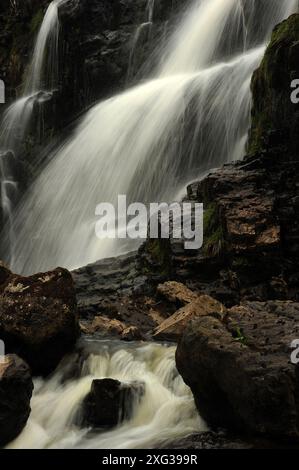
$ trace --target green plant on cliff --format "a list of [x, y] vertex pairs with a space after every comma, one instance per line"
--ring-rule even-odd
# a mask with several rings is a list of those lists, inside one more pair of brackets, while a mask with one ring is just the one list
[[44, 14], [42, 9], [40, 8], [37, 12], [32, 18], [30, 24], [30, 32], [32, 35], [36, 33], [40, 26], [43, 20]]
[[234, 330], [233, 335], [234, 341], [236, 341], [243, 345], [245, 345], [247, 341], [247, 340], [241, 328], [240, 327], [236, 327], [235, 332]]
[[[171, 268], [170, 265], [171, 265], [170, 258], [171, 260], [170, 251], [169, 240], [165, 239], [148, 239], [146, 243], [146, 250], [150, 257], [153, 263], [157, 266], [159, 274], [162, 276], [166, 276], [170, 275]], [[143, 270], [145, 274], [150, 274], [153, 270], [155, 271], [153, 266], [145, 265]]]
[[216, 203], [210, 203], [204, 212], [203, 224], [204, 232], [204, 238], [203, 251], [205, 255], [210, 256], [218, 256], [221, 252], [224, 246], [224, 236], [223, 229], [219, 221], [218, 208]]

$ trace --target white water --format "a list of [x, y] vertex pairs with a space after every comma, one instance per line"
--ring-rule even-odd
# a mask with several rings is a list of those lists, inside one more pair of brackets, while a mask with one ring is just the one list
[[61, 265], [74, 268], [123, 251], [127, 248], [112, 241], [98, 240], [94, 234], [96, 205], [102, 202], [116, 203], [118, 194], [126, 194], [129, 201], [149, 202], [170, 201], [186, 183], [208, 169], [243, 156], [250, 115], [250, 78], [261, 59], [271, 30], [276, 23], [298, 9], [298, 0], [203, 0], [194, 2], [161, 57], [167, 58], [156, 74], [156, 78], [97, 105], [86, 114], [72, 137], [51, 156], [51, 160], [27, 195], [16, 216], [14, 227], [18, 235], [15, 248], [16, 259], [13, 270], [28, 273]]
[[[61, 380], [76, 362], [77, 357], [66, 358], [53, 377], [45, 381], [40, 379], [35, 382], [35, 391], [31, 402], [32, 412], [28, 423], [22, 434], [8, 447], [13, 448], [107, 448], [111, 449], [144, 448], [154, 448], [190, 434], [207, 430], [206, 425], [198, 415], [190, 389], [184, 384], [175, 367], [175, 347], [168, 347], [157, 344], [125, 345], [113, 342], [90, 343], [93, 350], [83, 362], [80, 377], [65, 382]], [[112, 430], [89, 434], [88, 429], [80, 429], [74, 424], [75, 418], [83, 399], [89, 391], [93, 379], [106, 377], [117, 379], [123, 382], [141, 381], [145, 383], [145, 394], [135, 408], [131, 419]]]
[[41, 90], [52, 90], [56, 84], [58, 73], [58, 53], [59, 31], [60, 27], [58, 13], [58, 8], [66, 0], [53, 0], [50, 4], [46, 12], [38, 34], [26, 83], [25, 92], [28, 95]]
[[[58, 49], [59, 29], [58, 6], [66, 0], [54, 0], [49, 6], [46, 12], [38, 34], [22, 97], [20, 98], [7, 109], [2, 118], [0, 125], [0, 172], [1, 202], [4, 216], [7, 222], [10, 258], [8, 260], [9, 264], [13, 264], [14, 232], [12, 226], [12, 220], [13, 200], [15, 199], [18, 189], [18, 183], [14, 178], [12, 170], [13, 162], [9, 165], [7, 151], [11, 151], [10, 155], [12, 159], [19, 157], [20, 149], [28, 132], [34, 106], [38, 100], [44, 100], [49, 98], [46, 90], [52, 91], [56, 84], [58, 73]], [[6, 161], [4, 164], [2, 156], [6, 154]]]

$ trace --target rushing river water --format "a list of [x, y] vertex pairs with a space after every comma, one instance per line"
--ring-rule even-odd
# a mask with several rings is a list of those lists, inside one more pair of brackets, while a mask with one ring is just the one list
[[[155, 343], [136, 343], [128, 344], [116, 341], [102, 341], [86, 340], [81, 346], [79, 353], [66, 358], [51, 377], [45, 380], [36, 379], [33, 398], [31, 402], [32, 412], [26, 427], [18, 438], [8, 448], [88, 448], [107, 449], [152, 448], [166, 445], [174, 440], [196, 432], [205, 431], [207, 426], [198, 415], [190, 389], [185, 384], [175, 368], [175, 346], [163, 345]], [[135, 407], [131, 419], [108, 431], [96, 432], [87, 428], [81, 429], [76, 424], [76, 416], [83, 400], [90, 390], [92, 379], [113, 378], [126, 383], [137, 381], [145, 383], [145, 393]], [[74, 369], [78, 371], [73, 378], [66, 379]], [[80, 361], [80, 357], [85, 359]]]

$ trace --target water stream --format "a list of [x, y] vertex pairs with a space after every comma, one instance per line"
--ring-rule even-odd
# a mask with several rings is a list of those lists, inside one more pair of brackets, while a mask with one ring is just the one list
[[[32, 412], [26, 427], [18, 438], [7, 447], [12, 448], [87, 448], [106, 449], [152, 448], [163, 446], [189, 434], [206, 431], [207, 427], [197, 413], [190, 389], [184, 384], [175, 367], [175, 347], [157, 344], [137, 343], [127, 344], [115, 341], [98, 341], [91, 340], [84, 343], [84, 352], [65, 359], [50, 379], [36, 379], [34, 394], [31, 402]], [[90, 390], [92, 380], [109, 377], [127, 383], [138, 381], [145, 384], [145, 393], [135, 407], [131, 418], [113, 429], [95, 432], [88, 428], [82, 429], [76, 425], [76, 417], [84, 398]], [[78, 370], [79, 377], [66, 380], [71, 369]], [[83, 355], [85, 359], [81, 363], [78, 359]]]

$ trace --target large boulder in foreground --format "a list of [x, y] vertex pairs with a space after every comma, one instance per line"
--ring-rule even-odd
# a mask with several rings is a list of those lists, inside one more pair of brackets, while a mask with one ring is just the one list
[[223, 320], [211, 315], [193, 320], [186, 329], [178, 346], [176, 357], [177, 367], [184, 380], [191, 388], [200, 414], [212, 425], [225, 427], [250, 434], [260, 434], [272, 437], [299, 438], [299, 392], [298, 367], [291, 363], [291, 342], [299, 336], [299, 303], [287, 301], [270, 301], [268, 302], [245, 302], [239, 306], [231, 309]]
[[139, 400], [144, 393], [144, 384], [136, 382], [126, 384], [110, 378], [93, 380], [90, 392], [84, 400], [82, 406], [80, 413], [80, 424], [95, 427], [111, 427], [115, 426], [124, 420], [131, 417], [135, 403]]
[[30, 412], [30, 401], [33, 388], [33, 384], [29, 367], [22, 359], [14, 355], [6, 355], [0, 363], [0, 447], [4, 446], [17, 437], [26, 425]]
[[63, 356], [73, 348], [79, 333], [77, 314], [77, 305], [74, 284], [70, 273], [66, 269], [58, 268], [50, 272], [42, 273], [27, 277], [12, 274], [0, 287], [0, 338], [4, 341], [7, 352], [17, 354], [28, 362], [34, 374], [47, 374], [55, 368]]

